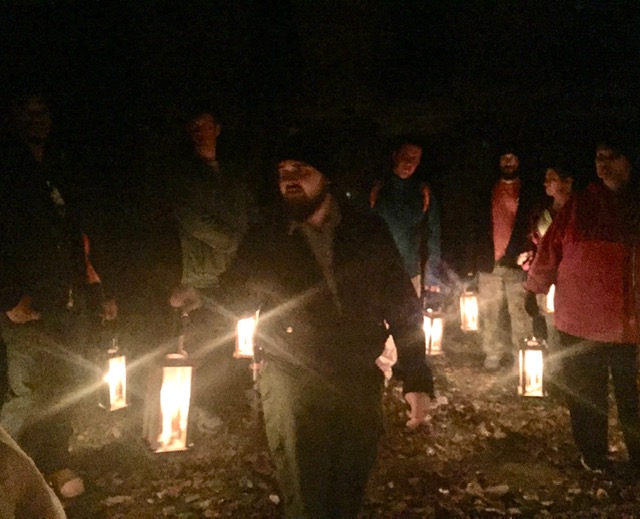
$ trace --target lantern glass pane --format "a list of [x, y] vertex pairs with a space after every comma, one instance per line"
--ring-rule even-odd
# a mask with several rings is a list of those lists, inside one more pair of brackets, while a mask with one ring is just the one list
[[161, 430], [158, 440], [159, 446], [155, 452], [163, 452], [185, 450], [187, 446], [187, 432], [191, 390], [192, 366], [164, 366], [163, 371], [163, 376], [160, 394], [161, 420]]
[[461, 295], [460, 300], [461, 322], [461, 329], [464, 331], [477, 331], [479, 328], [479, 317], [478, 298], [476, 293], [472, 292], [466, 292]]
[[257, 313], [254, 316], [239, 320], [237, 325], [236, 342], [236, 346], [234, 356], [237, 358], [253, 358], [254, 354], [254, 340], [257, 323]]
[[543, 380], [544, 357], [542, 349], [525, 349], [519, 351], [520, 373], [520, 379], [519, 394], [523, 396], [540, 397], [544, 397]]
[[444, 324], [442, 316], [431, 313], [426, 313], [423, 318], [423, 326], [425, 334], [426, 355], [438, 355], [442, 353], [442, 340]]
[[112, 411], [127, 407], [126, 392], [126, 360], [124, 355], [120, 355], [109, 358], [108, 363], [108, 371], [104, 378], [109, 387], [109, 409]]

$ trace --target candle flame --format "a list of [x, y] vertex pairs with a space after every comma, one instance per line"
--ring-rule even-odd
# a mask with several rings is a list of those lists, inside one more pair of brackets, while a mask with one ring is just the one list
[[477, 331], [479, 328], [479, 316], [478, 299], [477, 294], [470, 292], [466, 292], [461, 295], [460, 299], [461, 321], [461, 329], [464, 331]]
[[183, 450], [187, 449], [187, 430], [191, 391], [192, 366], [165, 366], [163, 370], [163, 379], [160, 394], [160, 400], [162, 420], [162, 429], [158, 439], [159, 446], [156, 452], [163, 452]]
[[108, 371], [103, 379], [109, 385], [109, 403], [111, 411], [117, 410], [127, 406], [126, 391], [126, 360], [124, 355], [109, 358], [108, 365]]
[[234, 355], [237, 358], [253, 358], [254, 354], [254, 341], [258, 318], [258, 312], [251, 317], [239, 320], [237, 325], [236, 348]]
[[427, 312], [423, 318], [423, 326], [425, 334], [426, 352], [429, 355], [438, 355], [442, 353], [443, 320], [442, 316]]

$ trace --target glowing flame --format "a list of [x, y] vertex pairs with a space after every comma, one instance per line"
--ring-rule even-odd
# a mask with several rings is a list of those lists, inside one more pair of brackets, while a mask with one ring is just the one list
[[423, 326], [425, 334], [426, 350], [426, 355], [437, 355], [442, 354], [442, 343], [443, 329], [444, 325], [442, 316], [439, 315], [432, 312], [427, 312], [423, 318]]
[[540, 397], [544, 397], [543, 382], [543, 367], [544, 363], [543, 350], [529, 349], [519, 351], [520, 371], [520, 379], [519, 394], [523, 396]]
[[236, 347], [234, 355], [237, 358], [253, 358], [254, 354], [254, 341], [258, 318], [258, 312], [252, 316], [238, 321], [236, 339]]
[[109, 385], [109, 409], [112, 411], [127, 407], [126, 390], [126, 361], [124, 355], [120, 355], [109, 358], [108, 363], [108, 371], [103, 379]]
[[163, 371], [163, 377], [160, 398], [162, 430], [158, 438], [159, 446], [155, 452], [163, 452], [183, 450], [187, 449], [187, 432], [191, 390], [192, 366], [164, 366]]
[[479, 317], [478, 298], [476, 292], [464, 292], [460, 298], [461, 324], [461, 329], [464, 331], [477, 331], [479, 328]]

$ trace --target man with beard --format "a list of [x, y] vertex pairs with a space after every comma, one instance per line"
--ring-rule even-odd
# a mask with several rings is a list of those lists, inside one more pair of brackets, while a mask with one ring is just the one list
[[[482, 342], [485, 355], [484, 368], [491, 371], [498, 370], [504, 362], [512, 361], [521, 341], [532, 334], [532, 322], [524, 308], [524, 289], [522, 285], [527, 276], [518, 262], [518, 256], [527, 249], [530, 215], [533, 199], [530, 186], [520, 176], [520, 162], [518, 154], [513, 146], [507, 146], [499, 155], [499, 180], [480, 191], [475, 206], [473, 236], [470, 243], [469, 272], [478, 273], [479, 290], [482, 320]], [[511, 332], [511, 341], [503, 339], [509, 327]]]
[[[340, 202], [330, 191], [328, 149], [324, 142], [300, 135], [284, 150], [277, 165], [278, 186], [282, 204], [251, 227], [230, 268], [223, 277], [215, 302], [240, 318], [261, 310], [257, 338], [264, 360], [259, 382], [267, 437], [288, 517], [356, 517], [373, 462], [382, 428], [382, 405], [383, 375], [375, 364], [389, 332], [394, 336], [399, 356], [396, 374], [403, 381], [405, 396], [411, 408], [408, 426], [415, 427], [425, 420], [428, 395], [433, 395], [433, 378], [425, 357], [421, 307], [389, 231], [380, 218]], [[173, 306], [187, 308], [198, 304], [198, 294], [192, 291], [172, 299]]]

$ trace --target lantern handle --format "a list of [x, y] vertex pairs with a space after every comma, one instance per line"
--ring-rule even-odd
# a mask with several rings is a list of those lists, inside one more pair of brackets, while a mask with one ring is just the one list
[[182, 311], [180, 315], [180, 335], [178, 336], [177, 353], [186, 357], [187, 353], [185, 347], [185, 340], [186, 332], [190, 323], [189, 314], [187, 311]]

